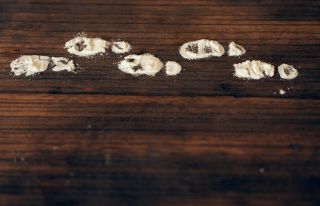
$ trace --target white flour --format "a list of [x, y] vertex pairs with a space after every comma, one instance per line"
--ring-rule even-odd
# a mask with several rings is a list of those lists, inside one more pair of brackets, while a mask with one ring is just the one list
[[[35, 55], [23, 55], [11, 62], [10, 67], [15, 76], [24, 75], [29, 76], [34, 74], [43, 72], [50, 68], [56, 72], [65, 70], [66, 71], [71, 72], [75, 70], [75, 64], [72, 60], [62, 57], [54, 57]], [[84, 57], [92, 56], [101, 53], [105, 53], [107, 49], [116, 54], [121, 54], [129, 52], [132, 48], [128, 42], [122, 41], [107, 41], [100, 38], [89, 38], [84, 35], [81, 35], [66, 42], [65, 47], [69, 53]], [[161, 60], [151, 54], [145, 53], [147, 54], [137, 55], [133, 54], [125, 57], [122, 61], [118, 63], [118, 68], [122, 71], [135, 76], [144, 75], [154, 76], [163, 68], [163, 64]], [[182, 57], [191, 60], [202, 59], [212, 57], [221, 57], [225, 52], [223, 47], [218, 41], [203, 39], [200, 40], [188, 42], [182, 45], [179, 50]], [[274, 77], [275, 67], [268, 63], [257, 60], [248, 60], [238, 64], [234, 64], [235, 73], [234, 75], [239, 78], [250, 79], [256, 80], [267, 77]], [[289, 80], [296, 78], [299, 72], [292, 66], [287, 64], [283, 64], [278, 67], [278, 71], [281, 78]], [[168, 76], [173, 76], [179, 74], [182, 69], [181, 65], [173, 61], [168, 61], [165, 66], [165, 71]], [[240, 56], [245, 54], [246, 52], [245, 48], [232, 41], [229, 45], [228, 56]], [[285, 92], [284, 90], [280, 90], [280, 94]]]
[[68, 51], [69, 53], [84, 57], [87, 57], [95, 55], [99, 53], [105, 53], [107, 48], [110, 44], [111, 43], [107, 41], [100, 38], [88, 38], [84, 36], [78, 36], [66, 42], [65, 47]]
[[172, 61], [168, 61], [165, 65], [165, 69], [166, 73], [168, 76], [172, 76], [176, 75], [180, 73], [182, 69], [181, 65], [176, 62]]
[[150, 54], [144, 54], [142, 55], [129, 55], [124, 58], [125, 59], [120, 62], [119, 61], [118, 67], [122, 72], [128, 73], [135, 76], [143, 75], [155, 76], [155, 74], [159, 72], [162, 68], [163, 64], [160, 59]]
[[27, 76], [42, 72], [48, 69], [48, 66], [50, 62], [50, 57], [46, 56], [30, 55], [23, 55], [11, 62], [10, 67], [11, 67], [11, 71], [17, 76], [25, 74]]
[[229, 45], [228, 56], [241, 56], [245, 54], [246, 52], [245, 48], [240, 45], [236, 44], [235, 42], [231, 42]]
[[283, 64], [278, 67], [278, 71], [281, 78], [284, 79], [290, 80], [296, 78], [298, 75], [298, 70], [293, 67], [293, 66], [285, 64]]
[[68, 51], [69, 53], [74, 54], [78, 56], [84, 57], [88, 57], [96, 55], [100, 53], [105, 53], [107, 49], [111, 49], [112, 52], [117, 54], [121, 54], [129, 52], [131, 50], [131, 46], [128, 42], [122, 41], [116, 41], [112, 42], [99, 38], [89, 38], [84, 34], [80, 34], [80, 36], [74, 38], [65, 43], [65, 47]]
[[56, 72], [65, 70], [69, 72], [71, 72], [75, 70], [75, 66], [73, 62], [73, 60], [70, 60], [66, 58], [62, 57], [53, 57], [51, 58], [52, 62], [53, 65], [52, 70]]
[[201, 59], [212, 57], [221, 57], [225, 52], [224, 48], [223, 47], [219, 42], [211, 40], [203, 39], [186, 43], [181, 46], [179, 51], [181, 56], [186, 59], [192, 60]]
[[283, 96], [284, 95], [287, 93], [285, 90], [281, 89], [279, 89], [279, 94]]
[[123, 41], [119, 41], [117, 42], [112, 42], [111, 50], [113, 53], [120, 54], [126, 53], [130, 51], [132, 47], [131, 46], [128, 42]]
[[50, 58], [49, 56], [29, 55], [25, 55], [16, 59], [10, 64], [11, 70], [14, 74], [14, 75], [19, 76], [24, 74], [27, 76], [33, 75], [37, 73], [40, 73], [46, 71], [50, 66], [48, 65], [52, 65], [52, 70], [56, 72], [59, 71], [65, 70], [70, 72], [75, 70], [75, 66], [73, 62], [74, 61], [63, 57], [54, 57]]
[[141, 62], [141, 55], [136, 55], [132, 54], [134, 55], [129, 55], [124, 58], [125, 59], [120, 62], [119, 61], [118, 67], [120, 70], [126, 73], [132, 74], [133, 75], [137, 75], [136, 72], [135, 68], [139, 67], [139, 66]]
[[241, 78], [250, 79], [254, 79], [256, 80], [267, 77], [273, 77], [274, 75], [274, 71], [275, 69], [273, 65], [260, 61], [254, 60], [252, 61], [248, 60], [246, 61], [238, 64], [234, 64], [235, 72], [235, 76]]

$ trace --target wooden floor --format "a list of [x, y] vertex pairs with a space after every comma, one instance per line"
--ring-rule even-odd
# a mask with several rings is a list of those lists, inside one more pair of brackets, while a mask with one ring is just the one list
[[[230, 206], [294, 206], [299, 205], [320, 206], [320, 0], [274, 0], [253, 1], [247, 0], [81, 0], [0, 0], [0, 206], [46, 205], [71, 206], [75, 205], [130, 206]], [[162, 72], [155, 77], [135, 77], [122, 73], [115, 65], [123, 57], [111, 55], [88, 59], [83, 59], [71, 56], [64, 50], [64, 43], [80, 32], [86, 32], [89, 36], [107, 39], [125, 39], [133, 45], [133, 53], [151, 53], [166, 61], [171, 60], [179, 62], [183, 67], [182, 73], [175, 77], [168, 77]], [[34, 54], [74, 58], [80, 69], [78, 73], [55, 73], [48, 71], [34, 77], [15, 77], [10, 73], [9, 62], [23, 54]], [[248, 53], [240, 58], [223, 57], [197, 61], [185, 61], [178, 53], [178, 47], [185, 42], [203, 38], [218, 40], [226, 47], [231, 40], [244, 45]], [[248, 59], [259, 59], [278, 65], [282, 63], [292, 64], [299, 68], [300, 74], [296, 80], [290, 81], [280, 80], [278, 73], [273, 78], [256, 81], [239, 80], [233, 76], [233, 65]], [[284, 89], [288, 92], [283, 96], [279, 95], [279, 89]]]

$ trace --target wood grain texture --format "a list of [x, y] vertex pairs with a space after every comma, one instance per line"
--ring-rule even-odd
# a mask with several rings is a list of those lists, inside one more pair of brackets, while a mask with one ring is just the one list
[[[299, 205], [320, 206], [320, 71], [320, 0], [301, 1], [295, 0], [268, 1], [234, 0], [89, 0], [0, 0], [0, 205], [8, 206], [41, 205], [106, 205], [159, 206], [170, 205], [181, 206], [208, 205], [265, 206]], [[78, 33], [85, 31], [90, 36], [112, 39], [125, 39], [133, 45], [133, 53], [151, 52], [164, 61], [173, 60], [182, 64], [184, 70], [177, 77], [166, 77], [163, 72], [155, 77], [133, 77], [120, 72], [115, 65], [122, 57], [111, 54], [90, 59], [83, 59], [71, 56], [63, 49], [64, 43]], [[14, 77], [10, 74], [9, 63], [22, 54], [33, 54], [72, 57], [80, 68], [77, 74], [45, 72], [34, 77]], [[239, 58], [224, 57], [198, 61], [187, 61], [178, 55], [178, 48], [182, 43], [203, 38], [219, 40], [226, 48], [230, 41], [237, 41], [248, 49], [246, 56]], [[260, 59], [278, 65], [284, 62], [299, 67], [300, 76], [292, 81], [281, 81], [277, 73], [274, 78], [257, 81], [245, 81], [234, 78], [232, 65], [248, 59]], [[285, 97], [275, 94], [280, 88], [289, 89]]]

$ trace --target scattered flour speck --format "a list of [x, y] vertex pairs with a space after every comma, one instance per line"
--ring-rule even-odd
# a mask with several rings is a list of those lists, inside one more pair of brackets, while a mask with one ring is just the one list
[[287, 92], [285, 90], [281, 89], [279, 89], [279, 94], [281, 95], [285, 95]]

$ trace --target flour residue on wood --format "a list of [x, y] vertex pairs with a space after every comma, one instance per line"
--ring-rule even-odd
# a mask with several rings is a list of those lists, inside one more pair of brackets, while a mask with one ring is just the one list
[[251, 60], [253, 61], [248, 60], [246, 61], [238, 64], [234, 64], [235, 73], [234, 75], [239, 78], [250, 79], [258, 80], [259, 79], [267, 77], [273, 77], [275, 68], [273, 65], [262, 61], [256, 60]]
[[100, 38], [89, 38], [85, 36], [79, 36], [72, 39], [65, 43], [65, 47], [69, 53], [74, 54], [78, 56], [87, 57], [99, 54], [100, 53], [105, 53], [107, 48], [110, 43]]
[[283, 96], [284, 95], [287, 93], [284, 89], [279, 89], [279, 94]]
[[35, 55], [24, 55], [12, 61], [10, 65], [11, 69], [15, 76], [25, 75], [26, 76], [30, 76], [39, 73], [43, 72], [52, 67], [52, 70], [56, 72], [65, 70], [71, 72], [75, 70], [75, 66], [73, 62], [74, 61], [63, 57], [54, 57]]
[[56, 72], [65, 70], [66, 71], [71, 72], [75, 70], [75, 66], [73, 60], [68, 59], [64, 57], [53, 57], [51, 58], [52, 62], [53, 65], [52, 70]]
[[118, 68], [122, 71], [129, 74], [136, 76], [143, 75], [154, 76], [162, 69], [163, 65], [162, 61], [158, 58], [151, 54], [146, 54], [140, 55], [136, 55], [134, 54], [126, 56], [123, 60], [118, 63]]
[[121, 54], [129, 52], [132, 48], [130, 44], [128, 42], [122, 41], [115, 41], [111, 43], [111, 51], [116, 54]]
[[188, 42], [184, 44], [181, 46], [179, 51], [181, 56], [186, 59], [192, 60], [203, 59], [213, 57], [221, 57], [225, 52], [224, 47], [217, 41], [205, 39], [200, 40]]
[[234, 43], [236, 42], [231, 42], [228, 47], [229, 47], [228, 52], [228, 56], [241, 56], [245, 54], [246, 53], [246, 49], [242, 46], [238, 44]]
[[117, 54], [121, 54], [126, 53], [130, 51], [132, 47], [131, 46], [128, 42], [122, 41], [108, 41], [101, 38], [90, 38], [84, 33], [82, 33], [70, 40], [65, 43], [65, 47], [69, 53], [79, 56], [84, 57], [88, 57], [96, 55], [106, 53], [108, 49], [109, 50], [114, 53]]
[[28, 76], [33, 75], [37, 73], [40, 73], [48, 69], [48, 66], [50, 62], [50, 57], [46, 56], [32, 55], [23, 55], [11, 62], [10, 67], [11, 67], [11, 71], [17, 76], [22, 75]]
[[[142, 75], [155, 76], [164, 67], [167, 76], [174, 76], [180, 73], [182, 69], [180, 64], [173, 61], [169, 61], [164, 65], [160, 59], [149, 53], [140, 55], [132, 54], [128, 55], [117, 64], [120, 71], [136, 76]], [[12, 71], [16, 76], [23, 75], [28, 76], [46, 71], [49, 68], [56, 72], [61, 71], [73, 72], [76, 68], [73, 60], [63, 57], [53, 57], [37, 55], [24, 55], [11, 62], [10, 66]], [[83, 57], [89, 57], [109, 51], [116, 54], [122, 54], [130, 52], [132, 47], [128, 42], [120, 40], [114, 41], [112, 40], [108, 41], [101, 38], [90, 38], [84, 33], [82, 33], [65, 43], [65, 48], [72, 54]], [[184, 58], [190, 60], [195, 60], [204, 59], [212, 57], [222, 57], [225, 53], [225, 49], [218, 41], [206, 39], [199, 39], [201, 40], [192, 41], [185, 43], [179, 49], [180, 55]], [[248, 60], [234, 65], [234, 75], [239, 78], [251, 80], [256, 80], [274, 76], [275, 68], [272, 64], [257, 60]], [[298, 77], [298, 70], [291, 65], [283, 64], [278, 67], [278, 71], [281, 78], [290, 80]], [[246, 49], [241, 45], [233, 41], [228, 44], [228, 56], [241, 56], [246, 54]]]
[[295, 79], [298, 75], [299, 72], [298, 71], [294, 66], [286, 64], [281, 64], [278, 68], [278, 70], [279, 74], [282, 79], [290, 80]]
[[167, 76], [174, 76], [180, 73], [182, 69], [181, 65], [178, 63], [174, 61], [168, 61], [167, 63], [166, 61], [165, 67], [165, 71]]

